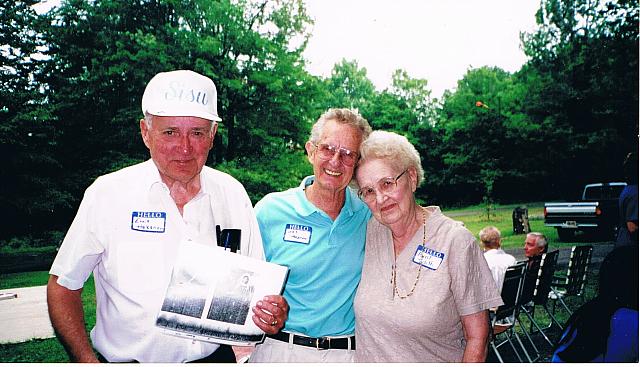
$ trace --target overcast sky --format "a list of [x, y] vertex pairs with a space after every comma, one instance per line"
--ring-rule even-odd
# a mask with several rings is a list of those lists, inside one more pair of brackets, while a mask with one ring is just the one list
[[358, 66], [366, 68], [369, 79], [381, 90], [390, 85], [392, 72], [399, 68], [406, 70], [412, 78], [427, 79], [433, 97], [440, 97], [445, 89], [454, 89], [469, 67], [496, 66], [511, 72], [519, 70], [526, 60], [524, 53], [520, 50], [519, 32], [533, 30], [535, 25], [535, 13], [540, 5], [538, 0], [330, 0], [305, 0], [307, 11], [315, 21], [313, 32], [304, 56], [310, 61], [308, 69], [314, 75], [329, 76], [334, 64], [343, 58], [358, 61]]
[[[453, 89], [468, 69], [486, 66], [497, 66], [509, 72], [518, 71], [526, 60], [524, 53], [520, 50], [519, 32], [533, 30], [535, 23], [535, 13], [539, 5], [539, 0], [304, 0], [308, 13], [315, 21], [310, 41], [304, 55], [309, 62], [308, 69], [314, 75], [329, 76], [333, 66], [343, 58], [357, 61], [359, 66], [366, 68], [369, 79], [381, 90], [390, 85], [392, 72], [399, 68], [406, 70], [411, 77], [426, 79], [434, 97], [440, 97], [445, 89]], [[60, 0], [45, 0], [45, 9], [54, 4], [58, 4]]]

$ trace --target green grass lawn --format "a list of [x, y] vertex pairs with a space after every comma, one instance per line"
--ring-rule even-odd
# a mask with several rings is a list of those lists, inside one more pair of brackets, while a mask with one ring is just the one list
[[544, 227], [544, 203], [528, 203], [526, 204], [495, 205], [493, 210], [488, 215], [485, 207], [480, 205], [458, 209], [443, 209], [444, 214], [464, 223], [465, 227], [477, 237], [480, 230], [486, 226], [491, 225], [497, 227], [502, 233], [502, 248], [523, 248], [526, 234], [513, 234], [513, 224], [512, 213], [514, 208], [518, 206], [525, 206], [528, 210], [528, 215], [529, 225], [532, 232], [541, 232], [546, 236], [549, 242], [549, 250], [583, 244], [578, 237], [575, 242], [560, 242], [555, 227]]
[[34, 271], [30, 272], [16, 273], [4, 274], [0, 274], [0, 289], [19, 288], [23, 287], [38, 286], [46, 285], [49, 279], [49, 275], [47, 271]]
[[[458, 209], [442, 209], [445, 214], [457, 220], [462, 221], [465, 225], [476, 237], [481, 228], [488, 225], [496, 226], [503, 234], [503, 248], [522, 248], [524, 243], [525, 235], [513, 235], [512, 214], [513, 208], [520, 205], [514, 204], [512, 205], [497, 205], [488, 217], [484, 206], [477, 206]], [[37, 362], [69, 362], [66, 353], [56, 338], [42, 340], [34, 340], [22, 343], [8, 344], [0, 344], [0, 363]], [[6, 274], [0, 274], [0, 289], [46, 285], [48, 278], [48, 273], [44, 271]], [[543, 204], [539, 203], [527, 204], [529, 220], [531, 230], [544, 233], [550, 241], [550, 249], [561, 247], [569, 247], [580, 243], [565, 243], [559, 242], [555, 229], [544, 227], [543, 218]], [[87, 331], [95, 325], [95, 289], [92, 277], [86, 284], [82, 295], [85, 312]], [[596, 292], [595, 287], [597, 276], [597, 269], [592, 268], [589, 275], [589, 285], [586, 295], [586, 299], [592, 298]], [[546, 325], [548, 321], [543, 312], [536, 313], [536, 319]], [[574, 310], [581, 304], [583, 300], [569, 300], [570, 305]], [[558, 316], [561, 322], [565, 322], [569, 316], [566, 312], [560, 312]], [[547, 361], [550, 354], [548, 349], [542, 361]]]

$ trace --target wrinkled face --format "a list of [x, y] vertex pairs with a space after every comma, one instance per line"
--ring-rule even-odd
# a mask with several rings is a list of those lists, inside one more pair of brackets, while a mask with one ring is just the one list
[[395, 187], [384, 189], [382, 185], [390, 183], [384, 178], [396, 178], [403, 172], [394, 167], [387, 160], [374, 158], [366, 161], [360, 164], [356, 174], [358, 185], [361, 189], [367, 188], [374, 189], [370, 192], [375, 192], [375, 197], [373, 194], [364, 201], [376, 219], [381, 223], [387, 226], [401, 221], [406, 221], [411, 214], [410, 210], [415, 203], [414, 195], [417, 185], [417, 174], [414, 168], [410, 168], [396, 180]]
[[314, 184], [317, 184], [320, 189], [335, 192], [343, 190], [347, 187], [352, 178], [355, 164], [351, 165], [345, 164], [344, 160], [341, 156], [340, 148], [348, 150], [352, 152], [357, 152], [362, 140], [362, 135], [359, 129], [350, 125], [338, 123], [334, 120], [328, 120], [324, 124], [320, 138], [316, 145], [327, 144], [338, 149], [331, 158], [326, 158], [322, 156], [315, 145], [311, 142], [307, 142], [305, 146], [308, 154], [308, 158], [313, 167], [315, 178]]
[[187, 183], [199, 174], [207, 159], [209, 152], [213, 145], [213, 140], [217, 127], [217, 123], [211, 128], [211, 121], [196, 117], [173, 117], [153, 116], [152, 125], [149, 129], [144, 120], [140, 121], [141, 133], [145, 144], [149, 149], [152, 158], [158, 168], [163, 181], [169, 186], [176, 181]]
[[528, 257], [533, 257], [541, 254], [543, 250], [543, 247], [538, 247], [536, 243], [537, 238], [535, 237], [537, 236], [530, 236], [528, 235], [525, 240], [524, 248], [525, 256]]

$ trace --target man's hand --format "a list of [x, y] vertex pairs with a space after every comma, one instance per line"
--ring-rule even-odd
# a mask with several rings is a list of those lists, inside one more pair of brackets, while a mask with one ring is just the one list
[[267, 334], [276, 334], [284, 325], [288, 316], [289, 307], [287, 301], [281, 295], [270, 295], [264, 297], [263, 300], [257, 302], [256, 306], [252, 309], [254, 313], [253, 320], [256, 325]]

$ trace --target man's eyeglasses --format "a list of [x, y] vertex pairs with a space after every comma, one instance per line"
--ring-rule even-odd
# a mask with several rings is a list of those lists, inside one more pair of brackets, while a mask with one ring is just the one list
[[318, 144], [311, 142], [316, 147], [316, 151], [321, 159], [326, 160], [331, 160], [338, 152], [341, 161], [344, 165], [353, 166], [357, 162], [358, 158], [358, 153], [344, 148], [339, 148], [333, 145], [328, 144], [324, 143]]
[[[397, 187], [397, 182], [407, 171], [406, 169], [396, 177], [388, 177], [382, 178], [376, 183], [377, 191], [383, 194], [389, 194], [393, 192]], [[370, 202], [376, 199], [376, 189], [372, 187], [363, 187], [358, 191], [358, 195], [361, 200], [365, 202]]]

